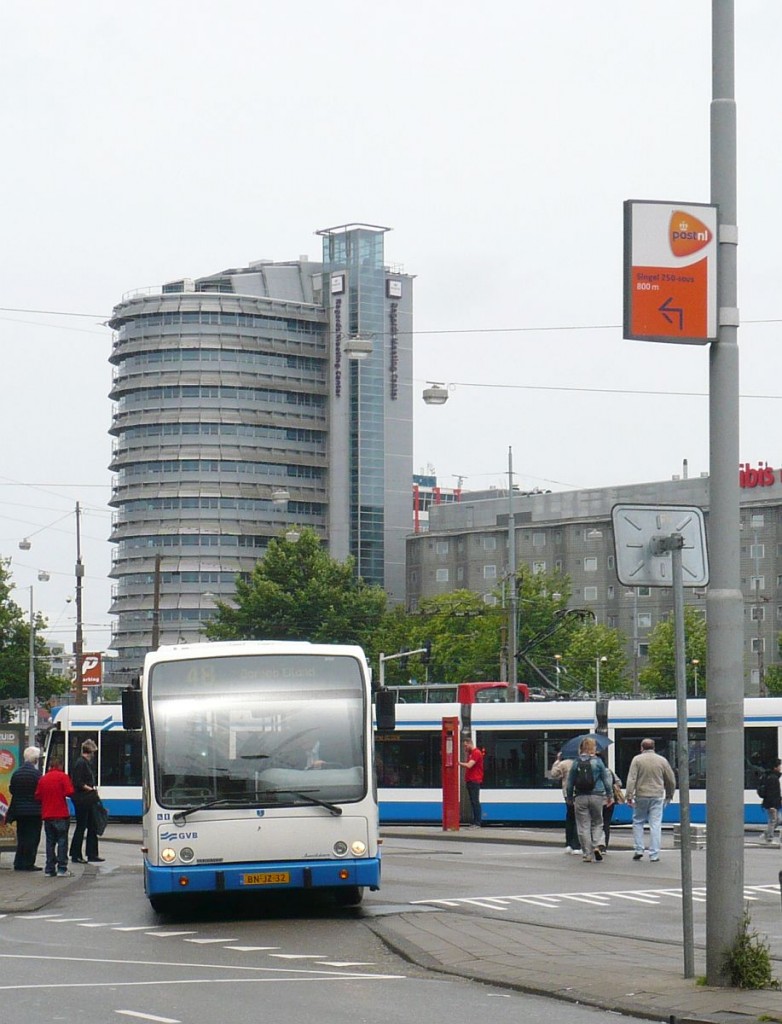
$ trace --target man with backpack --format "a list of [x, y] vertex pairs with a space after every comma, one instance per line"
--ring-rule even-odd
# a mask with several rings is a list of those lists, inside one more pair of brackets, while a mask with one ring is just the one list
[[762, 804], [767, 816], [767, 824], [764, 833], [764, 841], [770, 845], [774, 839], [774, 833], [780, 818], [780, 810], [782, 806], [782, 793], [780, 783], [780, 776], [782, 772], [782, 760], [776, 758], [770, 769], [766, 772], [757, 788], [757, 792], [762, 800]]
[[602, 861], [606, 851], [603, 820], [603, 807], [613, 802], [612, 779], [604, 763], [597, 755], [596, 741], [591, 737], [584, 737], [579, 746], [579, 755], [570, 768], [567, 783], [567, 800], [574, 803], [576, 823], [584, 862]]

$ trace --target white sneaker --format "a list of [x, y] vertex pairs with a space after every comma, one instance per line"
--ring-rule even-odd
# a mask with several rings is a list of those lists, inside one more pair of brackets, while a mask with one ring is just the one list
[[575, 849], [570, 852], [574, 855], [581, 856], [582, 856], [582, 850], [580, 849]]
[[567, 845], [566, 846], [563, 853], [568, 854], [572, 854], [573, 850], [571, 846]]

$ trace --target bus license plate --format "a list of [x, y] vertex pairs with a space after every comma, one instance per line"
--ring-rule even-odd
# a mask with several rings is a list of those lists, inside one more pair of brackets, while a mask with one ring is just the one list
[[263, 873], [244, 873], [243, 884], [248, 886], [278, 884], [290, 884], [290, 876], [289, 872], [267, 872]]

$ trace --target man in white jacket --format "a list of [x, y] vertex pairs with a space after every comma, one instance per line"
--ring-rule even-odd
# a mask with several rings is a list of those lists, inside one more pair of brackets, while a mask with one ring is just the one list
[[664, 805], [672, 799], [676, 788], [676, 780], [672, 768], [666, 759], [656, 753], [654, 739], [644, 738], [641, 744], [641, 753], [633, 758], [629, 770], [626, 789], [627, 803], [633, 807], [633, 831], [634, 849], [633, 860], [640, 861], [644, 854], [644, 825], [648, 823], [650, 831], [649, 861], [658, 862], [661, 844], [661, 828]]

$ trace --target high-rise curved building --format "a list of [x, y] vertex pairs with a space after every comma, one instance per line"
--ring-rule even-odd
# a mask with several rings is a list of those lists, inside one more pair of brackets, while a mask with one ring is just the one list
[[107, 682], [120, 682], [139, 669], [152, 644], [198, 640], [217, 600], [232, 596], [237, 574], [249, 574], [270, 540], [295, 527], [310, 526], [318, 531], [335, 559], [354, 555], [360, 576], [385, 588], [392, 603], [405, 600], [405, 536], [412, 528], [412, 278], [384, 264], [384, 227], [356, 224], [322, 230], [323, 261], [260, 262], [194, 280], [182, 280], [126, 295], [113, 311], [113, 459], [113, 614], [117, 616], [112, 645], [117, 654]]

